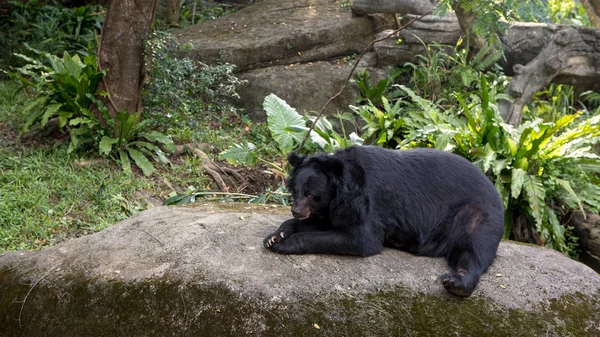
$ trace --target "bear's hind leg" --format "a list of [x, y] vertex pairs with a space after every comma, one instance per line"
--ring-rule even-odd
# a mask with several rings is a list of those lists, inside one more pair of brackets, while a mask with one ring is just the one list
[[503, 222], [501, 217], [495, 220], [489, 215], [485, 216], [470, 207], [464, 207], [456, 216], [453, 222], [460, 221], [465, 230], [449, 249], [446, 256], [452, 273], [442, 275], [441, 280], [444, 286], [449, 292], [459, 296], [466, 297], [470, 296], [477, 285], [482, 273], [486, 272], [496, 256], [496, 252], [502, 235], [503, 227]]
[[449, 292], [458, 296], [467, 297], [471, 295], [479, 280], [480, 276], [483, 272], [480, 261], [477, 261], [477, 257], [474, 253], [472, 248], [467, 245], [461, 245], [461, 247], [455, 247], [449, 255], [448, 260], [451, 269], [451, 273], [445, 274], [440, 277], [443, 285]]

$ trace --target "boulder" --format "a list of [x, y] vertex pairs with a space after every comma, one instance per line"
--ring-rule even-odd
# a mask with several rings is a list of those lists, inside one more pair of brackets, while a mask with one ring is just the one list
[[181, 43], [188, 44], [192, 48], [179, 52], [194, 59], [207, 63], [226, 62], [235, 64], [238, 71], [266, 66], [325, 60], [340, 56], [350, 55], [362, 51], [370, 42], [374, 33], [374, 26], [368, 17], [354, 17], [348, 7], [342, 7], [336, 0], [303, 0], [293, 1], [265, 0], [247, 7], [235, 13], [180, 30], [174, 34]]
[[[264, 120], [266, 116], [262, 108], [264, 99], [267, 95], [274, 93], [285, 100], [301, 113], [308, 111], [320, 111], [329, 98], [338, 92], [349, 75], [354, 61], [352, 56], [363, 51], [371, 41], [375, 32], [375, 21], [369, 16], [357, 17], [352, 15], [350, 9], [333, 0], [303, 0], [291, 2], [265, 0], [247, 7], [230, 15], [179, 30], [175, 34], [181, 43], [192, 47], [177, 53], [208, 64], [224, 62], [235, 64], [239, 77], [246, 82], [237, 89], [241, 97], [232, 103], [243, 109], [248, 116], [257, 121]], [[329, 116], [339, 111], [349, 111], [349, 105], [354, 104], [359, 92], [356, 86], [351, 85], [325, 110]], [[372, 61], [360, 69], [369, 65], [375, 81], [387, 75], [389, 67], [374, 67], [377, 62], [373, 53]]]
[[[310, 62], [302, 64], [292, 64], [284, 66], [275, 66], [251, 70], [241, 73], [238, 77], [246, 82], [238, 87], [239, 99], [233, 103], [244, 109], [247, 115], [254, 120], [262, 120], [266, 117], [263, 107], [264, 97], [272, 93], [283, 99], [291, 106], [295, 108], [301, 113], [309, 111], [317, 112], [321, 110], [325, 103], [341, 89], [347, 79], [354, 64], [353, 58], [326, 61]], [[341, 94], [327, 108], [325, 112], [330, 116], [338, 112], [350, 111], [349, 105], [355, 104], [355, 99], [360, 93], [357, 85], [351, 82]], [[386, 77], [390, 69], [375, 67], [375, 53], [368, 53], [361, 61], [357, 71], [368, 70], [371, 74], [372, 84], [376, 85], [378, 81]]]
[[[389, 38], [378, 42], [374, 44], [374, 50], [378, 57], [378, 65], [382, 66], [387, 65], [395, 66], [404, 64], [406, 62], [414, 62], [418, 54], [425, 55], [428, 51], [428, 45], [433, 43], [454, 46], [462, 34], [458, 21], [454, 12], [448, 12], [444, 17], [440, 17], [433, 15], [427, 15], [399, 32], [398, 38]], [[409, 14], [403, 17], [402, 25], [419, 16], [417, 15]], [[386, 36], [392, 31], [387, 30], [378, 34], [378, 38]], [[398, 43], [398, 39], [402, 40]]]
[[467, 299], [454, 297], [445, 291], [437, 277], [448, 270], [444, 259], [414, 256], [398, 250], [386, 249], [382, 254], [366, 258], [342, 256], [288, 256], [276, 254], [262, 247], [262, 239], [288, 217], [289, 208], [238, 204], [208, 204], [192, 207], [157, 207], [143, 212], [99, 233], [62, 243], [38, 252], [11, 252], [0, 256], [0, 336], [243, 336], [247, 335], [268, 336], [358, 336], [362, 335], [455, 336], [600, 336], [600, 276], [589, 268], [556, 252], [541, 247], [502, 241], [495, 262], [483, 277], [473, 296]]

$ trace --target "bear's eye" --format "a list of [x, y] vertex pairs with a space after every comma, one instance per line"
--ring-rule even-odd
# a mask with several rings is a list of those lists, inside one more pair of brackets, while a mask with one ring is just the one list
[[306, 197], [311, 196], [311, 194], [308, 189], [309, 188], [305, 188], [304, 190], [304, 194]]

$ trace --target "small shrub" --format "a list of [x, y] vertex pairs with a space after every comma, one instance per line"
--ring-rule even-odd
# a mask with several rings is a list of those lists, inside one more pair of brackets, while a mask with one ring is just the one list
[[186, 125], [193, 127], [209, 118], [215, 118], [214, 113], [230, 110], [226, 98], [237, 97], [236, 86], [242, 83], [233, 73], [234, 66], [229, 64], [223, 64], [215, 66], [209, 66], [200, 62], [194, 61], [186, 57], [176, 58], [172, 54], [180, 48], [180, 44], [168, 33], [156, 31], [146, 43], [146, 69], [150, 78], [149, 84], [144, 88], [143, 97], [144, 110], [147, 118], [151, 119], [156, 127], [162, 127], [165, 131], [170, 127], [180, 128]]
[[104, 13], [100, 6], [84, 6], [76, 8], [69, 8], [61, 6], [45, 4], [35, 0], [27, 1], [11, 1], [11, 8], [8, 14], [0, 17], [0, 48], [5, 56], [0, 58], [0, 69], [10, 66], [18, 66], [23, 65], [23, 60], [12, 55], [17, 54], [23, 54], [30, 57], [37, 57], [36, 53], [32, 53], [32, 49], [25, 47], [27, 44], [33, 48], [50, 54], [60, 56], [65, 52], [86, 56], [94, 54], [97, 45], [96, 36], [100, 31], [104, 18]]
[[[272, 137], [278, 145], [279, 154], [284, 156], [291, 152], [296, 150], [308, 133], [309, 127], [306, 126], [308, 122], [314, 122], [314, 117], [301, 115], [284, 101], [272, 93], [264, 99], [264, 108], [267, 114], [267, 121], [269, 130]], [[333, 125], [324, 115], [317, 122], [302, 150], [308, 153], [318, 151], [329, 152], [355, 145], [362, 145], [364, 140], [353, 132], [347, 137], [335, 131]], [[285, 167], [279, 167], [272, 163], [262, 159], [254, 153], [255, 146], [250, 143], [235, 144], [218, 156], [235, 165], [254, 165], [259, 159], [285, 175]], [[339, 117], [342, 121], [346, 116], [340, 114]]]
[[42, 58], [43, 62], [20, 54], [16, 54], [27, 63], [22, 67], [16, 68], [16, 72], [11, 74], [20, 80], [25, 88], [31, 88], [35, 95], [31, 102], [25, 106], [22, 112], [25, 116], [26, 121], [22, 128], [23, 132], [27, 131], [35, 124], [39, 124], [43, 128], [50, 119], [56, 117], [60, 128], [66, 129], [70, 132], [71, 140], [68, 152], [74, 151], [81, 143], [93, 139], [93, 130], [101, 125], [99, 118], [95, 113], [89, 110], [89, 106], [93, 102], [97, 104], [100, 111], [104, 111], [104, 119], [110, 119], [101, 102], [95, 99], [97, 84], [105, 73], [98, 70], [95, 54], [87, 56], [82, 59], [77, 55], [72, 56], [67, 52], [60, 58], [48, 53], [30, 49]]

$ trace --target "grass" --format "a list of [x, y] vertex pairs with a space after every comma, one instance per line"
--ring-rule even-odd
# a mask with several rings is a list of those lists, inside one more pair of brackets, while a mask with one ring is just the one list
[[119, 170], [109, 163], [103, 163], [81, 167], [74, 164], [74, 157], [67, 155], [66, 148], [34, 150], [23, 148], [15, 152], [15, 148], [2, 147], [0, 151], [0, 251], [19, 249], [31, 249], [46, 245], [52, 245], [68, 237], [77, 236], [97, 231], [129, 216], [145, 207], [139, 203], [123, 202], [127, 200], [134, 200], [136, 191], [152, 187], [152, 182], [140, 180]]
[[[67, 239], [96, 232], [151, 206], [160, 203], [171, 195], [192, 190], [199, 191], [211, 190], [212, 180], [202, 173], [200, 160], [191, 154], [171, 159], [174, 165], [170, 167], [156, 165], [156, 173], [149, 177], [136, 172], [128, 174], [121, 170], [120, 166], [109, 159], [99, 157], [98, 150], [68, 154], [66, 142], [59, 140], [61, 132], [33, 132], [20, 139], [20, 129], [28, 117], [22, 110], [31, 101], [31, 97], [17, 90], [21, 84], [0, 73], [0, 96], [0, 253], [10, 250], [27, 249], [38, 249], [56, 244]], [[206, 110], [197, 119], [195, 124], [184, 125], [165, 130], [177, 144], [194, 143], [208, 143], [211, 149], [205, 151], [213, 159], [234, 142], [245, 141], [254, 142], [267, 159], [276, 156], [272, 140], [265, 136], [268, 131], [265, 124], [255, 124], [242, 117], [237, 111], [224, 108], [212, 107], [207, 100]], [[37, 30], [23, 29], [21, 34], [32, 34], [29, 40], [20, 35], [11, 37], [10, 45], [21, 46], [25, 41], [51, 53], [36, 42]], [[260, 202], [277, 202], [281, 197], [274, 187], [266, 187], [264, 193], [256, 185], [252, 193], [261, 194]], [[228, 12], [225, 7], [219, 6], [209, 13], [198, 10], [196, 21], [224, 15]], [[34, 14], [54, 10], [47, 7], [36, 7], [25, 10]], [[53, 31], [53, 22], [38, 22], [45, 31]], [[182, 8], [182, 23], [189, 19], [190, 12]], [[0, 59], [0, 64], [11, 65], [10, 58], [4, 55]], [[271, 184], [273, 178], [265, 178], [261, 183]], [[87, 165], [77, 164], [86, 160], [94, 162]], [[260, 169], [254, 168], [252, 173], [257, 176]], [[86, 48], [71, 46], [76, 49], [73, 53]], [[96, 20], [96, 13], [89, 20]]]
[[[184, 193], [188, 190], [206, 191], [211, 189], [212, 180], [199, 169], [201, 161], [193, 155], [172, 158], [173, 167], [156, 165], [157, 172], [148, 178], [139, 172], [125, 173], [118, 163], [98, 156], [96, 151], [67, 154], [67, 142], [56, 141], [57, 135], [31, 134], [19, 139], [19, 129], [26, 117], [20, 113], [29, 98], [22, 93], [14, 95], [19, 83], [7, 81], [0, 82], [0, 253], [11, 250], [36, 249], [54, 245], [68, 239], [96, 232], [166, 199], [174, 193]], [[266, 125], [243, 121], [233, 112], [219, 117], [211, 123], [203, 123], [196, 128], [181, 129], [173, 138], [180, 144], [189, 142], [210, 144], [211, 150], [207, 152], [213, 159], [234, 141], [243, 140], [254, 142], [264, 151], [268, 151], [270, 139], [264, 136], [267, 132]], [[259, 200], [263, 202], [279, 202], [277, 193], [267, 187]], [[88, 160], [92, 164], [80, 165]]]

